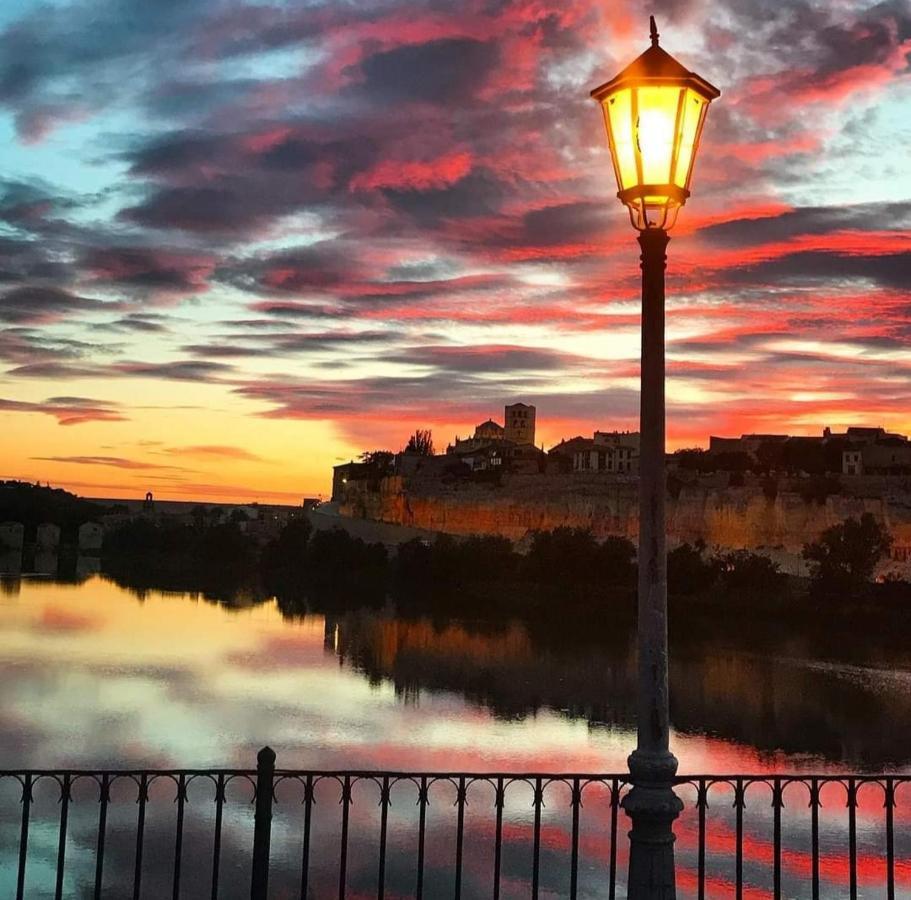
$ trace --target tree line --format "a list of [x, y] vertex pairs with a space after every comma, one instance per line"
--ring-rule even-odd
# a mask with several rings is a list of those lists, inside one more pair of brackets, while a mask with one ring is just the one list
[[[441, 534], [433, 542], [415, 539], [390, 552], [383, 544], [366, 542], [341, 529], [314, 531], [306, 517], [290, 522], [275, 539], [261, 547], [234, 523], [206, 526], [133, 521], [105, 536], [104, 569], [124, 579], [150, 579], [170, 588], [202, 589], [238, 580], [258, 580], [265, 594], [274, 594], [290, 606], [381, 605], [392, 599], [400, 608], [418, 613], [470, 616], [503, 615], [527, 617], [603, 612], [607, 608], [618, 614], [634, 612], [637, 574], [636, 548], [622, 536], [598, 541], [589, 529], [562, 527], [532, 534], [526, 552], [520, 554], [508, 538], [488, 535], [459, 538]], [[810, 572], [809, 596], [835, 606], [881, 599], [911, 599], [911, 583], [894, 577], [875, 584], [872, 579], [877, 565], [890, 551], [890, 538], [874, 517], [868, 514], [831, 527], [802, 550]], [[754, 606], [794, 603], [802, 594], [774, 561], [745, 549], [712, 553], [701, 542], [679, 545], [668, 553], [668, 587], [671, 597], [711, 605], [746, 602]]]

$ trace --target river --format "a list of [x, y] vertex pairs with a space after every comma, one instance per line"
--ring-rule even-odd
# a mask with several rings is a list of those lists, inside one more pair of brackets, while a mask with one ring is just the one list
[[[603, 640], [534, 634], [520, 623], [485, 624], [398, 617], [393, 609], [340, 610], [332, 614], [289, 615], [274, 599], [215, 602], [194, 594], [128, 590], [98, 574], [76, 584], [26, 577], [0, 581], [0, 768], [254, 767], [256, 751], [268, 743], [284, 768], [526, 772], [623, 772], [633, 739], [634, 642], [625, 625]], [[683, 773], [902, 771], [911, 758], [911, 652], [881, 652], [859, 640], [843, 653], [836, 642], [795, 635], [769, 649], [746, 628], [740, 640], [689, 637], [672, 642], [673, 747]], [[0, 887], [12, 877], [18, 815], [7, 785]], [[53, 867], [53, 839], [46, 848], [32, 848], [36, 898]]]

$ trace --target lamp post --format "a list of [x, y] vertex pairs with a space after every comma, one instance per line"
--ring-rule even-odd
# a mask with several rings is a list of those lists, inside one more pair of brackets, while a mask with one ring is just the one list
[[632, 787], [622, 803], [631, 820], [628, 900], [676, 900], [673, 823], [684, 806], [672, 788], [678, 762], [669, 749], [666, 538], [665, 505], [665, 407], [664, 274], [669, 231], [688, 196], [693, 164], [709, 103], [721, 94], [716, 88], [678, 62], [660, 47], [654, 17], [650, 17], [651, 47], [608, 82], [590, 92], [603, 110], [619, 198], [627, 208], [641, 248], [642, 292], [642, 327], [640, 419], [640, 508], [638, 564], [638, 689], [637, 746], [628, 761]]

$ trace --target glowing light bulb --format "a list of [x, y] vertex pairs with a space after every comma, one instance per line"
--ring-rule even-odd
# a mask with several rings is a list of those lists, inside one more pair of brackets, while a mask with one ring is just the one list
[[637, 144], [646, 165], [657, 157], [663, 158], [667, 156], [672, 146], [673, 138], [673, 119], [662, 110], [647, 110], [640, 113], [637, 122]]

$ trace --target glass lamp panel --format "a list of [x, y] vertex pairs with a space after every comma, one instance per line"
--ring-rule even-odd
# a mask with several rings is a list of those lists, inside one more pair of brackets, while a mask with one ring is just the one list
[[659, 185], [670, 184], [676, 134], [677, 115], [681, 88], [672, 86], [638, 87], [638, 105], [636, 125], [636, 145], [641, 157], [643, 184]]
[[634, 144], [631, 90], [627, 88], [610, 95], [603, 104], [608, 123], [608, 128], [618, 181], [618, 189], [624, 190], [637, 184], [638, 180]]
[[699, 127], [707, 105], [707, 101], [692, 89], [687, 89], [680, 125], [679, 148], [677, 161], [674, 176], [674, 183], [684, 190], [688, 188], [694, 158], [695, 146], [699, 133]]

